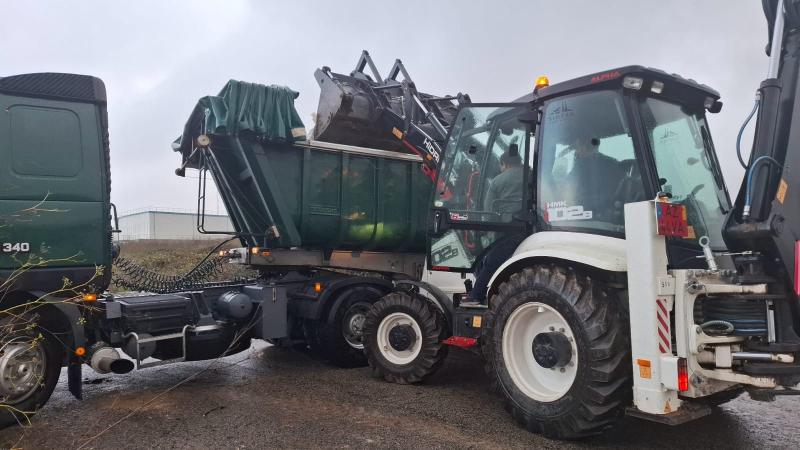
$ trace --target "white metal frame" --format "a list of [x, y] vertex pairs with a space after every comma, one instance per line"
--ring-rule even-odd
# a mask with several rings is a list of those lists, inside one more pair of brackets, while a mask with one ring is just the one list
[[[665, 238], [656, 234], [656, 220], [653, 201], [625, 204], [626, 238], [628, 265], [629, 316], [630, 320], [634, 404], [640, 411], [651, 414], [666, 414], [676, 411], [681, 405], [677, 389], [677, 357], [672, 355], [670, 323], [665, 327], [659, 317], [659, 311], [666, 307], [667, 322], [674, 303], [675, 281], [667, 272], [667, 258]], [[663, 334], [666, 328], [666, 343]]]

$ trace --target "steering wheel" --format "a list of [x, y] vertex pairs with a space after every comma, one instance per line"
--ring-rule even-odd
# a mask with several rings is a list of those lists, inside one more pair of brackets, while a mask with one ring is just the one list
[[614, 204], [614, 214], [617, 218], [623, 214], [625, 204], [645, 200], [643, 188], [642, 178], [637, 166], [635, 159], [628, 159], [619, 162], [625, 174], [619, 182], [613, 194]]

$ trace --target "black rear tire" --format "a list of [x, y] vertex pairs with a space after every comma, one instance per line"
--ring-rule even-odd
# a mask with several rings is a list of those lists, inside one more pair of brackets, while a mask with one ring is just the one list
[[[32, 415], [36, 413], [49, 399], [59, 379], [64, 355], [64, 349], [62, 345], [52, 334], [52, 328], [45, 323], [40, 314], [22, 314], [16, 317], [7, 317], [0, 320], [0, 358], [4, 357], [7, 351], [11, 351], [13, 346], [22, 343], [38, 346], [44, 356], [44, 363], [43, 374], [34, 392], [18, 401], [9, 401], [0, 394], [0, 428], [18, 424], [26, 425]], [[32, 327], [28, 327], [29, 324], [36, 324]]]
[[[446, 333], [445, 319], [438, 309], [422, 296], [406, 292], [392, 292], [374, 304], [367, 315], [364, 327], [364, 343], [367, 359], [373, 375], [393, 383], [402, 384], [418, 383], [437, 371], [444, 361], [447, 353], [447, 346], [441, 343]], [[386, 342], [390, 323], [396, 323], [413, 336], [408, 350], [398, 350]], [[407, 352], [408, 356], [403, 356], [403, 352]]]
[[[494, 379], [495, 387], [505, 400], [506, 407], [517, 421], [528, 430], [556, 439], [573, 439], [598, 434], [609, 427], [624, 414], [624, 409], [631, 401], [631, 372], [628, 324], [617, 299], [610, 296], [601, 284], [572, 270], [550, 265], [524, 269], [502, 284], [490, 303], [490, 311], [482, 340], [488, 373]], [[574, 379], [562, 378], [558, 382], [565, 383], [552, 395], [527, 395], [515, 382], [508, 370], [514, 370], [518, 380], [529, 380], [536, 371], [525, 372], [514, 369], [505, 359], [503, 338], [509, 318], [520, 308], [539, 314], [544, 310], [553, 311], [562, 317], [568, 326], [569, 341], [574, 348], [569, 364], [574, 364]], [[520, 340], [509, 338], [505, 345], [508, 356], [526, 368], [525, 359], [517, 356], [534, 348], [534, 334], [541, 333], [549, 335], [547, 326], [545, 331], [517, 332], [509, 331], [509, 336], [520, 336]], [[531, 381], [546, 391], [549, 382], [542, 373], [540, 380]], [[550, 365], [531, 361], [536, 370], [553, 370]], [[510, 351], [516, 345], [525, 346], [516, 348], [516, 352]], [[532, 323], [531, 320], [514, 323]], [[508, 330], [519, 330], [509, 326]]]
[[310, 345], [320, 356], [336, 366], [345, 368], [360, 367], [367, 365], [367, 359], [364, 351], [363, 340], [363, 324], [370, 308], [384, 293], [378, 289], [370, 286], [356, 286], [345, 290], [339, 295], [344, 298], [334, 315], [333, 319], [320, 324], [315, 341]]

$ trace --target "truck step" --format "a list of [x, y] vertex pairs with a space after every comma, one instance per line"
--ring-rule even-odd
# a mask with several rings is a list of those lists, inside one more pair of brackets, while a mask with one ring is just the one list
[[[208, 327], [192, 327], [186, 324], [181, 332], [158, 335], [142, 338], [136, 333], [132, 332], [125, 335], [126, 338], [134, 338], [136, 345], [136, 366], [137, 370], [146, 368], [159, 366], [178, 362], [182, 362], [186, 360], [186, 336], [189, 329], [192, 328], [196, 329], [201, 328], [210, 328]], [[139, 356], [141, 353], [141, 344], [175, 339], [181, 339], [183, 351], [183, 355], [177, 358], [166, 360], [162, 360], [151, 362], [144, 362]]]
[[482, 310], [488, 309], [488, 305], [484, 303], [480, 302], [460, 302], [458, 306], [462, 308], [469, 309], [484, 309]]

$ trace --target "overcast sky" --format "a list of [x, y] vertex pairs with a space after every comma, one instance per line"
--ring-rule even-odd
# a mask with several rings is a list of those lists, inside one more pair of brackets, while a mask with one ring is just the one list
[[108, 92], [112, 160], [113, 200], [121, 210], [153, 206], [191, 209], [195, 206], [196, 180], [173, 175], [181, 159], [169, 149], [199, 97], [217, 93], [229, 79], [288, 86], [301, 93], [296, 105], [308, 127], [320, 93], [312, 73], [324, 64], [342, 73], [351, 71], [362, 49], [368, 49], [382, 72], [387, 72], [396, 57], [402, 59], [420, 90], [440, 95], [465, 92], [478, 102], [510, 101], [528, 92], [539, 75], [548, 75], [552, 83], [622, 65], [641, 64], [680, 74], [718, 89], [725, 104], [721, 113], [710, 117], [712, 132], [732, 196], [737, 192], [743, 171], [736, 160], [734, 142], [739, 125], [752, 106], [753, 93], [766, 73], [766, 25], [759, 0], [635, 0], [403, 1], [196, 1], [32, 1], [5, 1], [0, 36], [0, 76], [39, 71], [72, 72], [98, 76], [105, 81]]

